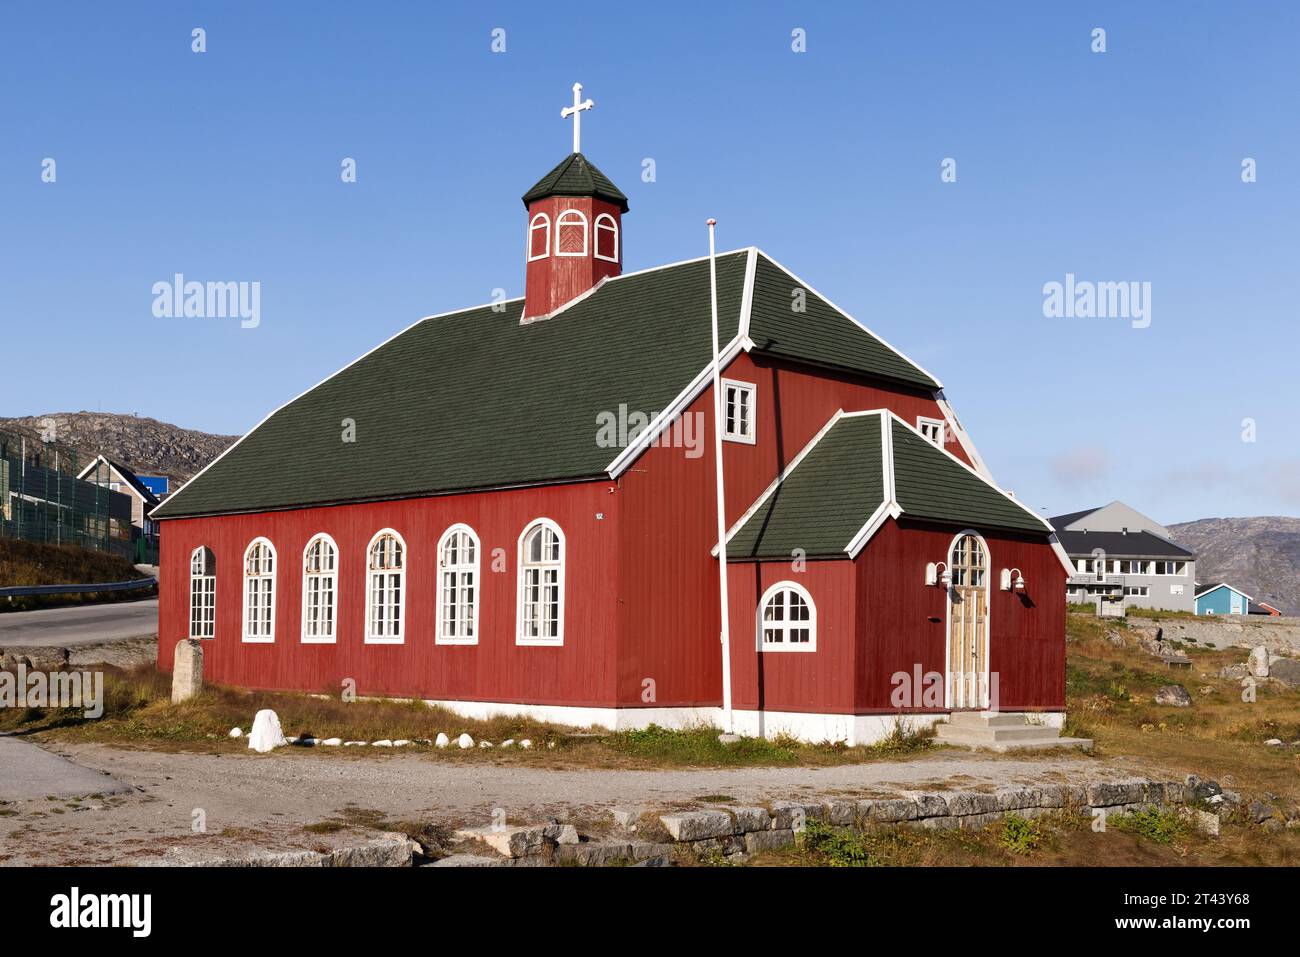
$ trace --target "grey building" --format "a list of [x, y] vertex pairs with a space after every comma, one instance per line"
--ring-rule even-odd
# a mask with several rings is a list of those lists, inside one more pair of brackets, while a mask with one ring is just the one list
[[1099, 614], [1119, 614], [1130, 606], [1190, 612], [1195, 611], [1195, 553], [1172, 540], [1168, 529], [1119, 501], [1104, 506], [1050, 518], [1060, 543], [1074, 564], [1075, 573], [1067, 579], [1067, 601], [1095, 605]]

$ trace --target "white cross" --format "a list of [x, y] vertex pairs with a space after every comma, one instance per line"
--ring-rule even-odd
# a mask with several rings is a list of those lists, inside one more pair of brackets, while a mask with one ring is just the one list
[[573, 153], [580, 153], [580, 128], [581, 112], [593, 108], [594, 103], [590, 98], [585, 101], [580, 100], [582, 88], [581, 82], [573, 84], [574, 101], [573, 106], [562, 109], [561, 114], [562, 118], [568, 118], [571, 114], [574, 120], [573, 133]]

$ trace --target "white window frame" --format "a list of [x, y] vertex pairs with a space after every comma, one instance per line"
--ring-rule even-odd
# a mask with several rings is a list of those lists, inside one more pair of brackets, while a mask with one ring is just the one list
[[[277, 598], [276, 577], [278, 570], [278, 556], [274, 547], [270, 540], [264, 537], [257, 537], [252, 540], [246, 548], [243, 556], [241, 581], [242, 587], [242, 602], [241, 635], [243, 643], [274, 643]], [[249, 585], [254, 577], [259, 581], [269, 581], [269, 628], [266, 634], [250, 633], [250, 620]], [[270, 555], [270, 572], [260, 572], [255, 576], [250, 576], [248, 568], [250, 557], [257, 546], [265, 546]]]
[[[620, 239], [618, 225], [613, 216], [607, 213], [601, 213], [596, 217], [594, 225], [594, 244], [593, 248], [594, 258], [615, 263], [619, 262], [619, 245]], [[601, 245], [600, 238], [602, 229], [606, 229], [613, 233], [614, 253], [612, 257], [602, 255], [600, 251]]]
[[[531, 262], [547, 258], [550, 254], [551, 234], [551, 221], [549, 216], [542, 211], [533, 216], [530, 221], [527, 236], [526, 261]], [[534, 243], [533, 238], [534, 232], [539, 229], [544, 229], [544, 240], [541, 255], [533, 255]]]
[[[190, 566], [190, 604], [188, 637], [192, 639], [213, 639], [215, 635], [215, 593], [216, 579], [215, 556], [211, 549], [206, 546], [199, 546], [191, 553]], [[196, 629], [195, 611], [196, 585], [200, 590], [200, 615]]]
[[[723, 440], [752, 445], [756, 443], [757, 418], [757, 386], [753, 383], [723, 378], [720, 384], [722, 393], [721, 412], [723, 435]], [[735, 389], [738, 396], [740, 392], [747, 392], [749, 397], [748, 408], [748, 429], [747, 433], [733, 431], [731, 424], [731, 417], [728, 413], [729, 393]]]
[[[581, 210], [574, 208], [569, 208], [560, 213], [555, 220], [554, 237], [554, 254], [558, 257], [584, 257], [588, 255], [589, 239], [589, 223], [587, 217]], [[578, 224], [565, 221], [571, 218], [576, 218], [581, 225], [582, 231], [582, 251], [570, 252], [563, 251], [561, 241], [562, 229], [566, 227], [573, 228]]]
[[[393, 528], [383, 528], [374, 534], [366, 547], [364, 568], [365, 574], [364, 584], [366, 597], [365, 609], [364, 644], [403, 644], [406, 626], [407, 572], [410, 562], [410, 555], [403, 536]], [[372, 629], [374, 606], [374, 590], [371, 583], [376, 574], [390, 576], [396, 571], [399, 599], [395, 606], [397, 613], [397, 626], [395, 634], [373, 634]], [[400, 548], [401, 564], [397, 569], [372, 570], [371, 565], [372, 550], [385, 536], [392, 536]]]
[[[928, 417], [918, 416], [915, 426], [925, 439], [940, 449], [944, 448], [945, 440], [945, 420]], [[927, 428], [935, 430], [935, 437], [931, 438], [926, 432]]]
[[[565, 594], [565, 572], [567, 561], [567, 545], [563, 531], [557, 523], [548, 518], [537, 518], [527, 524], [518, 539], [517, 548], [518, 571], [517, 577], [516, 628], [516, 644], [523, 646], [562, 646], [564, 642]], [[535, 567], [541, 575], [548, 568], [558, 568], [556, 578], [557, 602], [556, 635], [552, 637], [537, 637], [525, 635], [525, 580], [527, 572]], [[525, 545], [531, 534], [543, 528], [549, 528], [556, 536], [559, 546], [559, 563], [545, 560], [538, 564], [526, 563], [525, 558]]]
[[[473, 528], [463, 523], [457, 523], [448, 528], [439, 541], [436, 555], [437, 559], [435, 627], [435, 643], [441, 645], [477, 645], [479, 634], [479, 611], [482, 593], [481, 562], [481, 548], [479, 539]], [[455, 620], [457, 634], [448, 636], [443, 634], [446, 621], [444, 600], [445, 576], [454, 576], [455, 602], [460, 613]], [[454, 536], [466, 535], [473, 548], [473, 561], [460, 560], [454, 565], [446, 565], [444, 551]], [[464, 614], [463, 587], [464, 575], [470, 575], [470, 586], [474, 596], [468, 603], [468, 614]], [[463, 627], [468, 621], [470, 631], [466, 635]]]
[[[815, 652], [817, 647], [817, 610], [816, 605], [806, 588], [796, 582], [789, 580], [783, 580], [772, 585], [763, 594], [757, 606], [756, 621], [756, 649], [761, 652]], [[788, 619], [770, 627], [788, 636], [792, 627], [807, 628], [809, 632], [809, 639], [807, 643], [775, 642], [769, 641], [765, 635], [765, 628], [764, 612], [769, 603], [778, 593], [786, 591], [796, 593], [809, 608], [809, 617], [806, 624], [802, 622], [795, 623]], [[788, 599], [784, 606], [789, 609]]]
[[[337, 642], [338, 622], [338, 596], [340, 577], [340, 552], [334, 539], [326, 533], [317, 533], [308, 542], [303, 551], [302, 562], [302, 589], [301, 642], [307, 644], [331, 644]], [[311, 593], [310, 580], [315, 579], [326, 579], [330, 579], [329, 594], [329, 616], [330, 630], [328, 635], [312, 635], [308, 634], [309, 614], [309, 597]], [[331, 551], [333, 567], [327, 571], [314, 571], [309, 568], [308, 563], [311, 550], [318, 545], [326, 547]]]

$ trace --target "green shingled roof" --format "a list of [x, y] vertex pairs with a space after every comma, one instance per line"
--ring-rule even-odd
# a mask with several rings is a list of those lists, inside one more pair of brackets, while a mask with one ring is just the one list
[[[797, 548], [811, 558], [844, 555], [850, 543], [882, 504], [894, 503], [904, 516], [961, 526], [1023, 531], [1051, 534], [1049, 526], [945, 452], [937, 448], [888, 411], [843, 414], [805, 451], [727, 542], [729, 559], [761, 558], [789, 559]], [[891, 455], [888, 464], [881, 432], [884, 422], [889, 422]], [[887, 488], [891, 471], [893, 488]]]
[[555, 195], [572, 196], [594, 196], [620, 206], [622, 213], [629, 210], [627, 198], [604, 174], [581, 153], [571, 153], [523, 195], [522, 200], [526, 206], [536, 200]]
[[[521, 324], [522, 299], [505, 302], [503, 312], [481, 307], [422, 320], [274, 413], [153, 512], [158, 519], [383, 499], [600, 477], [622, 450], [599, 445], [597, 416], [621, 408], [653, 415], [667, 407], [709, 364], [711, 342], [707, 259], [612, 278], [550, 319]], [[758, 278], [780, 270], [755, 249], [718, 256], [719, 334], [723, 345], [737, 337], [740, 328], [748, 257], [754, 257], [755, 289], [751, 326], [777, 355], [810, 362], [825, 362], [867, 376], [908, 377], [916, 387], [932, 381], [850, 319], [821, 306], [787, 316], [760, 302]], [[342, 442], [344, 419], [354, 420], [356, 442]]]

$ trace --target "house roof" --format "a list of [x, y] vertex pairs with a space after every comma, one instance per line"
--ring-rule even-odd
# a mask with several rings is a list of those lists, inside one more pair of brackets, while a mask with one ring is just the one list
[[[712, 360], [708, 259], [700, 259], [608, 279], [546, 320], [521, 324], [522, 299], [423, 319], [277, 410], [157, 507], [152, 516], [163, 518], [300, 507], [597, 478], [608, 475], [619, 451], [597, 443], [598, 416], [625, 408], [651, 415], [667, 408], [702, 376]], [[756, 351], [835, 368], [933, 393], [939, 382], [823, 299], [757, 249], [721, 254], [717, 260], [720, 343], [743, 341], [746, 328]], [[792, 312], [790, 289], [806, 289], [806, 312]], [[341, 441], [346, 418], [355, 422], [355, 442]]]
[[919, 432], [887, 409], [867, 412], [838, 413], [752, 506], [728, 534], [728, 558], [790, 558], [797, 548], [811, 558], [855, 554], [869, 526], [888, 514], [954, 525], [1051, 534], [1049, 524], [943, 449], [927, 441]]
[[149, 488], [142, 483], [134, 471], [124, 465], [101, 454], [81, 471], [77, 478], [82, 478], [96, 468], [96, 463], [103, 460], [143, 501], [146, 512], [157, 505], [160, 500]]
[[1087, 557], [1100, 547], [1109, 557], [1122, 558], [1170, 558], [1190, 560], [1195, 558], [1195, 553], [1155, 534], [1146, 531], [1134, 532], [1071, 531], [1063, 530], [1057, 519], [1052, 519], [1059, 541], [1069, 555], [1077, 557]]
[[575, 196], [593, 196], [618, 205], [625, 214], [629, 208], [627, 198], [602, 172], [581, 153], [575, 152], [567, 156], [522, 196], [522, 201], [526, 206], [539, 199], [554, 195]]
[[1064, 530], [1067, 526], [1084, 517], [1100, 510], [1100, 507], [1083, 510], [1053, 517], [1049, 519], [1052, 525], [1059, 531]]
[[1207, 594], [1220, 588], [1227, 588], [1245, 598], [1249, 601], [1253, 601], [1253, 598], [1231, 584], [1224, 582], [1214, 582], [1210, 583], [1203, 583], [1197, 586], [1194, 597], [1199, 598]]

